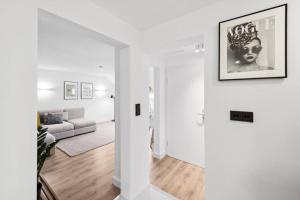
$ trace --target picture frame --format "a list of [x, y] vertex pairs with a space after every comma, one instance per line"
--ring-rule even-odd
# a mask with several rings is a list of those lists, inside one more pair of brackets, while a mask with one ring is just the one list
[[262, 79], [279, 78], [287, 78], [287, 17], [288, 7], [286, 3], [285, 4], [270, 8], [224, 21], [219, 22], [219, 71], [218, 77], [219, 81], [236, 80]]
[[77, 100], [78, 98], [78, 82], [66, 81], [64, 81], [64, 99], [67, 100]]
[[81, 99], [93, 99], [93, 94], [94, 92], [93, 87], [93, 83], [82, 82], [81, 85]]

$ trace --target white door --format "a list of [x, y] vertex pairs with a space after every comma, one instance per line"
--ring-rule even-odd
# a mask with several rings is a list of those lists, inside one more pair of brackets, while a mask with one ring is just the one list
[[169, 156], [203, 167], [204, 167], [204, 122], [202, 116], [204, 109], [204, 96], [203, 61], [199, 59], [199, 62], [185, 65], [183, 64], [179, 66], [167, 68], [167, 110], [167, 152]]

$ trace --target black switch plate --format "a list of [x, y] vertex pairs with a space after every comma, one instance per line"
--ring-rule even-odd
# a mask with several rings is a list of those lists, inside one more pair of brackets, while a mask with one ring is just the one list
[[253, 116], [253, 112], [237, 111], [230, 111], [230, 120], [237, 121], [249, 122], [253, 122], [254, 121]]
[[140, 116], [141, 114], [140, 108], [140, 104], [135, 104], [135, 116]]

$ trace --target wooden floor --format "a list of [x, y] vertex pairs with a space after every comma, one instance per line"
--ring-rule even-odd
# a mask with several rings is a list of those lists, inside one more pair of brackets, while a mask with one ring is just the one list
[[[41, 174], [43, 180], [47, 186], [48, 186], [56, 200], [113, 200], [120, 193], [119, 189], [112, 185], [112, 177], [114, 173], [114, 144], [110, 144], [102, 147], [74, 157], [70, 157], [58, 149], [56, 150], [56, 154], [47, 160]], [[171, 194], [181, 200], [204, 200], [204, 173], [202, 168], [184, 162], [170, 157], [166, 157], [162, 160], [152, 159], [151, 182], [155, 186]]]
[[204, 170], [199, 167], [173, 158], [166, 155], [162, 160], [158, 160], [153, 158], [151, 174], [150, 179], [152, 184], [158, 188], [172, 195], [181, 200], [204, 200]]
[[114, 145], [110, 144], [74, 157], [70, 157], [57, 148], [55, 155], [49, 158], [46, 162], [42, 172], [42, 178], [46, 183], [57, 200], [111, 200], [120, 194], [120, 190], [112, 185], [112, 177], [114, 173]]

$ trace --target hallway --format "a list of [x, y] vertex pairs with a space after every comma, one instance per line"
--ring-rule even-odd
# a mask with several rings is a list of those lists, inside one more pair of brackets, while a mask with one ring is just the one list
[[[42, 173], [42, 178], [51, 189], [51, 191], [56, 200], [80, 200], [84, 199], [93, 200], [111, 200], [118, 196], [120, 192], [119, 189], [112, 185], [112, 181], [114, 162], [114, 143], [101, 147], [75, 157], [70, 157], [57, 148], [56, 150], [56, 154], [47, 160]], [[171, 194], [180, 200], [204, 200], [204, 180], [203, 169], [176, 159], [170, 157], [166, 157], [161, 160], [152, 159], [151, 183], [160, 189]]]

